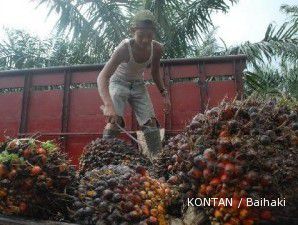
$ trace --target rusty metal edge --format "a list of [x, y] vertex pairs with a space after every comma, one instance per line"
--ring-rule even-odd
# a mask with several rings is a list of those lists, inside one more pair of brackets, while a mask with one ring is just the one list
[[[35, 68], [16, 70], [12, 70], [0, 71], [0, 77], [3, 76], [18, 75], [22, 75], [25, 73], [37, 74], [38, 73], [44, 73], [44, 74], [56, 72], [63, 72], [67, 70], [72, 72], [87, 71], [98, 70], [102, 69], [105, 64], [105, 63], [101, 64], [87, 64], [68, 66], [46, 67], [48, 68]], [[165, 59], [161, 60], [161, 65], [185, 65], [202, 62], [212, 62], [210, 63], [225, 62], [234, 60], [247, 59], [246, 55], [231, 55], [227, 56], [214, 56], [210, 57], [190, 58], [183, 58]]]
[[[96, 132], [38, 132], [39, 136], [76, 136], [93, 135], [97, 135], [101, 136], [103, 134], [99, 132], [98, 133]], [[174, 134], [182, 132], [184, 130], [166, 130], [165, 132], [168, 134]], [[18, 133], [18, 135], [25, 136], [31, 136], [35, 134], [36, 133], [30, 132], [26, 132], [28, 133]], [[135, 134], [137, 132], [135, 131], [126, 131], [131, 134]], [[125, 132], [120, 132], [123, 133]]]
[[59, 222], [57, 221], [43, 220], [32, 220], [20, 217], [8, 216], [7, 216], [0, 214], [0, 225], [41, 225], [39, 224], [46, 225], [80, 225], [76, 223]]

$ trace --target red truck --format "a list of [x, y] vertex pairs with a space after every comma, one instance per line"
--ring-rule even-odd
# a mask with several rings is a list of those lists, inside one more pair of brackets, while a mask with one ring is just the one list
[[[4, 71], [0, 71], [0, 141], [7, 136], [17, 137], [28, 136], [38, 133], [41, 139], [58, 139], [75, 164], [79, 163], [78, 158], [87, 143], [100, 136], [105, 123], [105, 119], [100, 110], [101, 101], [97, 89], [96, 81], [99, 71], [103, 68], [103, 64], [99, 65], [86, 65]], [[173, 135], [181, 131], [194, 115], [216, 105], [224, 98], [231, 100], [242, 95], [243, 91], [243, 81], [242, 76], [246, 63], [245, 54], [235, 56], [225, 56], [183, 59], [169, 59], [161, 61], [160, 70], [170, 95], [172, 106], [170, 115], [164, 115], [162, 109], [162, 99], [149, 74], [149, 68], [144, 75], [155, 109], [156, 114], [161, 126], [165, 128], [167, 135]], [[137, 128], [137, 123], [132, 111], [128, 108], [125, 115], [126, 129], [133, 133]]]

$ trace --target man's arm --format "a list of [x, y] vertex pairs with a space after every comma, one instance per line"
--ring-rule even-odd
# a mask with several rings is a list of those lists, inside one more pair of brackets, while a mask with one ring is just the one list
[[161, 57], [163, 54], [164, 50], [162, 45], [158, 44], [157, 45], [156, 50], [152, 60], [151, 71], [152, 76], [153, 80], [157, 86], [163, 97], [164, 105], [164, 111], [167, 115], [170, 111], [171, 105], [171, 102], [163, 81], [161, 76], [160, 75], [159, 71], [160, 65], [160, 61]]
[[125, 59], [125, 54], [126, 48], [125, 50], [125, 45], [120, 46], [122, 47], [117, 48], [113, 54], [100, 73], [97, 79], [98, 90], [101, 98], [104, 104], [104, 115], [108, 116], [115, 115], [117, 115], [116, 114], [111, 97], [109, 93], [109, 87], [108, 89], [109, 84], [109, 80], [112, 75], [115, 71], [120, 63]]
[[158, 43], [157, 42], [154, 50], [155, 50], [154, 52], [152, 61], [151, 66], [151, 74], [154, 82], [157, 86], [158, 89], [161, 93], [164, 89], [165, 91], [165, 86], [163, 81], [162, 79], [162, 75], [161, 77], [159, 72], [160, 64], [160, 60], [163, 54], [164, 50], [163, 46]]

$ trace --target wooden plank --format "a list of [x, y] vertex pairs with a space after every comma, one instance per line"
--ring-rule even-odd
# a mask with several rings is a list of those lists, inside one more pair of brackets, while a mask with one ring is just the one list
[[39, 224], [46, 225], [78, 225], [80, 224], [69, 223], [53, 221], [43, 220], [29, 220], [15, 217], [11, 217], [1, 216], [0, 219], [0, 225], [41, 225]]

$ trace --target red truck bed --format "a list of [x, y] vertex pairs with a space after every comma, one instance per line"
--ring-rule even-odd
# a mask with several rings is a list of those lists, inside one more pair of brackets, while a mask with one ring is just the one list
[[[90, 141], [100, 136], [106, 121], [99, 108], [102, 103], [99, 97], [96, 84], [96, 79], [100, 70], [104, 67], [101, 65], [86, 65], [37, 69], [30, 69], [0, 72], [0, 140], [6, 136], [25, 136], [40, 133], [42, 139], [59, 139], [65, 151], [68, 152], [75, 165], [84, 146]], [[162, 99], [157, 89], [149, 76], [150, 69], [145, 70], [145, 76], [158, 120], [166, 130], [166, 134], [172, 135], [182, 130], [194, 115], [205, 110], [207, 106], [211, 107], [216, 105], [224, 98], [230, 100], [241, 96], [243, 89], [242, 73], [245, 67], [246, 57], [242, 55], [234, 56], [195, 58], [189, 59], [176, 59], [162, 60], [160, 70], [170, 94], [172, 105], [170, 115], [164, 115], [162, 109]], [[137, 126], [136, 120], [130, 109], [127, 109], [125, 116], [126, 124], [126, 129], [131, 131], [136, 130]]]

